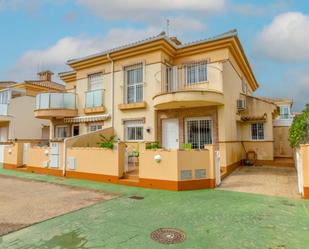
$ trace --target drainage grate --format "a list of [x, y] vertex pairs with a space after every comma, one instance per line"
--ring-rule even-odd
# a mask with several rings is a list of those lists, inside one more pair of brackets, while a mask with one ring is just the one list
[[161, 228], [152, 232], [151, 235], [150, 235], [153, 240], [163, 244], [175, 244], [182, 243], [185, 239], [185, 233], [182, 231], [177, 229], [169, 228]]
[[143, 200], [144, 198], [145, 197], [137, 196], [131, 196], [128, 198], [136, 200]]

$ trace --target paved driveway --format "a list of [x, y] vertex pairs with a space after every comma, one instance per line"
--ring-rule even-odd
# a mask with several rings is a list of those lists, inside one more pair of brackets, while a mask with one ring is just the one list
[[232, 174], [222, 181], [222, 183], [219, 189], [243, 192], [262, 194], [274, 196], [282, 196], [292, 198], [302, 198], [298, 193], [297, 184], [297, 173], [295, 168], [291, 167], [260, 166], [254, 166], [252, 167], [240, 167], [233, 172]]
[[0, 175], [0, 235], [8, 233], [41, 221], [92, 205], [100, 201], [108, 200], [115, 197], [115, 195], [93, 190], [48, 183], [22, 179]]

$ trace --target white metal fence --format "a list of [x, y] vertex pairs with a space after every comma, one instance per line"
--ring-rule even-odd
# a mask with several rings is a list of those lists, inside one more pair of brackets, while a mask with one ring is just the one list
[[296, 165], [298, 180], [298, 190], [301, 195], [303, 195], [303, 176], [302, 174], [303, 170], [302, 166], [301, 151], [302, 150], [298, 149], [296, 151]]

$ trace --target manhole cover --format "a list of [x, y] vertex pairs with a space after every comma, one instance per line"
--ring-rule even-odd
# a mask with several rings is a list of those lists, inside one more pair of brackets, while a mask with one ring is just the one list
[[143, 200], [144, 198], [145, 197], [137, 196], [131, 196], [128, 198], [136, 200]]
[[156, 230], [151, 233], [151, 238], [156, 241], [163, 244], [177, 244], [183, 242], [185, 239], [185, 235], [183, 231], [171, 228], [161, 228]]

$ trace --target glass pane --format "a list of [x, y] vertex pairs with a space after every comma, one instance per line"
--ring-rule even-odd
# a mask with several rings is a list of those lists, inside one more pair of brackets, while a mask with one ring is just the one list
[[140, 84], [136, 86], [136, 94], [135, 92], [136, 96], [136, 102], [142, 102], [143, 100], [143, 84]]
[[48, 93], [43, 93], [41, 94], [40, 95], [40, 109], [49, 109], [50, 105], [49, 107], [49, 100], [50, 94]]
[[193, 65], [188, 65], [186, 66], [187, 70], [187, 83], [190, 84], [195, 83], [197, 81], [196, 77], [196, 73], [195, 66]]
[[93, 105], [94, 101], [92, 92], [86, 92], [85, 94], [86, 98], [85, 99], [86, 103], [85, 104], [86, 108], [93, 107]]
[[257, 140], [257, 124], [252, 124], [251, 127], [251, 132], [252, 138], [253, 140]]
[[143, 140], [143, 127], [136, 127], [136, 140]]
[[63, 98], [64, 98], [63, 94], [55, 93], [51, 93], [50, 96], [50, 108], [55, 108], [55, 109], [59, 108], [63, 108], [64, 107]]
[[135, 127], [127, 127], [127, 140], [135, 140]]
[[197, 81], [202, 82], [207, 81], [207, 64], [205, 63], [201, 64], [198, 67], [199, 80]]
[[128, 86], [127, 91], [128, 91], [127, 94], [127, 103], [134, 103], [135, 101], [135, 87], [133, 86]]
[[93, 104], [95, 108], [96, 107], [102, 106], [102, 91], [100, 90], [95, 91], [91, 92], [93, 93], [93, 102], [94, 100]]
[[73, 109], [75, 109], [75, 94], [71, 93], [67, 93], [65, 94], [64, 95], [64, 108]]
[[187, 142], [192, 144], [192, 148], [197, 149], [195, 148], [199, 148], [199, 134], [198, 121], [196, 120], [189, 120], [191, 121], [187, 121], [187, 133], [188, 131], [187, 138]]
[[206, 144], [212, 144], [212, 124], [211, 120], [200, 120], [200, 149], [203, 149]]

